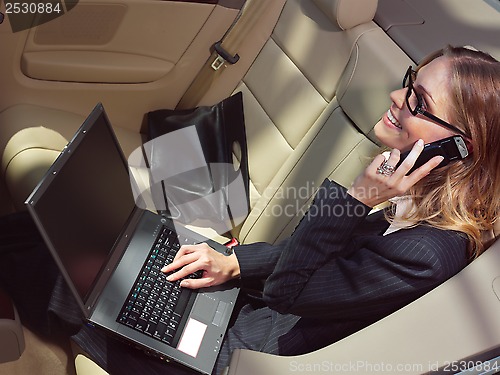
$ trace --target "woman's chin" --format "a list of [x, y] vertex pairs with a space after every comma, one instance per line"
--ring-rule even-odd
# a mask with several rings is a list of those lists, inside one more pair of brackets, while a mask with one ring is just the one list
[[375, 126], [373, 130], [375, 135], [381, 144], [394, 149], [393, 145], [395, 140], [394, 139], [395, 135], [388, 132], [385, 125], [381, 119]]
[[410, 149], [413, 145], [403, 141], [402, 135], [402, 131], [398, 129], [397, 131], [388, 127], [384, 122], [382, 118], [374, 127], [374, 133], [377, 138], [381, 144], [391, 149], [397, 149], [403, 152]]

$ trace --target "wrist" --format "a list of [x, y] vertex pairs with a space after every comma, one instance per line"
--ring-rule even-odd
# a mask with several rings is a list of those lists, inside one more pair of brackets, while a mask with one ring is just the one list
[[231, 255], [227, 256], [227, 258], [229, 266], [229, 270], [228, 275], [231, 279], [235, 279], [239, 278], [241, 273], [239, 263], [235, 253], [233, 252]]
[[364, 193], [364, 189], [356, 189], [355, 187], [351, 186], [347, 191], [348, 194], [366, 206], [372, 208], [380, 202], [375, 202], [369, 197]]
[[225, 247], [226, 245], [226, 254], [229, 266], [229, 270], [228, 275], [230, 279], [235, 279], [240, 277], [240, 268], [239, 263], [236, 256], [234, 252], [234, 247], [239, 246], [239, 242], [234, 236], [231, 240], [224, 244]]

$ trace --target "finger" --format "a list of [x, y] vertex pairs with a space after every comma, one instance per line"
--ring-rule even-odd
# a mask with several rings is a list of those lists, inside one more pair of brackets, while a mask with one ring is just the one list
[[[170, 272], [175, 270], [181, 267], [190, 262], [188, 259], [193, 259], [191, 258], [186, 258], [186, 255], [193, 254], [198, 250], [199, 246], [197, 245], [182, 245], [176, 254], [173, 260], [170, 264], [165, 266], [162, 272]], [[190, 260], [193, 261], [195, 260]]]
[[198, 259], [198, 255], [195, 253], [185, 253], [187, 254], [183, 254], [180, 258], [176, 259], [174, 257], [174, 260], [169, 264], [164, 266], [161, 270], [162, 272], [167, 273], [172, 272], [181, 268], [189, 264], [194, 262]]
[[388, 158], [386, 158], [388, 164], [393, 167], [395, 168], [400, 159], [401, 152], [397, 149], [393, 149], [390, 153]]
[[411, 186], [415, 184], [419, 181], [426, 176], [444, 160], [444, 156], [435, 156], [423, 165], [414, 171], [408, 176], [408, 180], [411, 185]]
[[193, 289], [197, 289], [207, 287], [209, 287], [213, 285], [213, 278], [203, 277], [202, 278], [196, 279], [186, 279], [182, 281], [181, 280], [180, 286], [186, 288]]
[[204, 242], [203, 243], [199, 243], [191, 245], [182, 245], [179, 250], [174, 259], [174, 261], [178, 259], [184, 255], [187, 254], [203, 251], [209, 250], [210, 248], [208, 244]]
[[394, 174], [396, 178], [401, 178], [405, 176], [408, 172], [414, 165], [418, 157], [424, 149], [424, 141], [420, 139], [416, 142], [407, 156], [396, 170]]
[[174, 258], [174, 261], [178, 260], [178, 259], [187, 254], [191, 253], [195, 251], [195, 248], [192, 248], [197, 245], [182, 245], [179, 249]]
[[[382, 173], [383, 178], [386, 183], [389, 182], [390, 184], [394, 184], [399, 179], [398, 175], [394, 176], [395, 172], [396, 165], [398, 164], [400, 157], [401, 153], [398, 149], [394, 149], [389, 152], [387, 152], [383, 153], [386, 159], [384, 162], [385, 166], [386, 167], [384, 168], [389, 170], [388, 174], [386, 174]], [[380, 174], [381, 173], [377, 170], [378, 174]], [[392, 172], [389, 171], [392, 170]]]
[[377, 174], [377, 170], [386, 159], [386, 157], [382, 154], [380, 154], [376, 156], [367, 168], [366, 171], [367, 173], [372, 175]]
[[167, 276], [167, 280], [171, 282], [176, 281], [189, 275], [203, 268], [202, 267], [202, 266], [197, 263], [199, 262], [193, 262], [183, 267], [177, 271]]

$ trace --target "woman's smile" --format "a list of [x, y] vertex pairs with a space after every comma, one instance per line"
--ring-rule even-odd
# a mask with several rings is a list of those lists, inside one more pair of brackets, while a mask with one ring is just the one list
[[403, 129], [402, 128], [400, 123], [392, 113], [390, 109], [385, 114], [386, 119], [384, 119], [388, 126], [392, 128], [396, 128], [399, 130]]

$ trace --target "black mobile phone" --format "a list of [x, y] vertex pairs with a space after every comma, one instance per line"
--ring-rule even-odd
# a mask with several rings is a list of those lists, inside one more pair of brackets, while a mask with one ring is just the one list
[[[442, 167], [455, 160], [460, 160], [466, 158], [469, 154], [467, 146], [462, 136], [456, 135], [430, 143], [425, 145], [423, 150], [417, 159], [413, 167], [408, 171], [407, 175], [411, 173], [434, 157], [443, 155], [444, 159], [436, 168]], [[409, 151], [402, 154], [396, 168], [399, 167], [402, 162], [408, 155], [410, 151]]]

